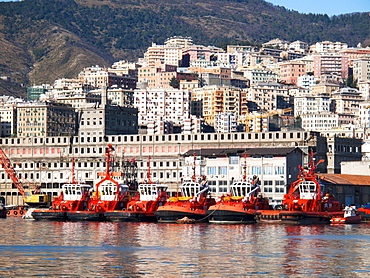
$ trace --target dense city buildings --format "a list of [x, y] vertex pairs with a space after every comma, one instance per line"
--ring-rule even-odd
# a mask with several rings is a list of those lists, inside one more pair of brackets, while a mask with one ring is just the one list
[[[84, 69], [74, 78], [60, 78], [53, 83], [32, 86], [27, 89], [27, 101], [2, 97], [0, 102], [1, 132], [1, 146], [14, 164], [19, 175], [39, 184], [50, 195], [56, 196], [71, 169], [70, 157], [76, 157], [78, 178], [94, 185], [104, 170], [104, 147], [111, 143], [116, 151], [114, 157], [116, 170], [124, 172], [128, 159], [137, 163], [137, 182], [145, 181], [148, 162], [153, 174], [153, 181], [169, 184], [171, 192], [176, 192], [180, 183], [191, 174], [195, 153], [197, 174], [207, 176], [213, 194], [219, 196], [229, 190], [231, 181], [241, 178], [243, 169], [247, 169], [248, 175], [259, 175], [262, 181], [262, 193], [275, 203], [281, 202], [288, 185], [297, 174], [295, 166], [307, 163], [307, 155], [309, 148], [317, 152], [317, 158], [326, 160], [317, 170], [322, 173], [341, 174], [341, 162], [361, 161], [363, 156], [361, 147], [370, 135], [370, 93], [369, 48], [349, 47], [346, 43], [323, 41], [310, 46], [302, 41], [289, 42], [278, 39], [265, 43], [262, 47], [231, 45], [222, 48], [195, 44], [191, 38], [176, 36], [166, 40], [163, 45], [153, 43], [137, 62], [117, 61], [110, 67], [92, 66]], [[21, 203], [20, 195], [4, 172], [0, 177], [0, 191], [9, 203]], [[243, 152], [248, 152], [248, 158], [244, 161]]]

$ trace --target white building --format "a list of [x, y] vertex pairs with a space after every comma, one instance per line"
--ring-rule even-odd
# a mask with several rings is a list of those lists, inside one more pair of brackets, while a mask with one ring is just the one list
[[354, 80], [356, 80], [360, 82], [363, 81], [369, 81], [370, 79], [370, 57], [363, 57], [353, 61], [353, 76]]
[[220, 113], [216, 114], [214, 124], [215, 132], [220, 133], [224, 133], [235, 132], [237, 131], [238, 121], [238, 116], [232, 113], [224, 112], [225, 113]]
[[270, 70], [269, 70], [262, 68], [248, 68], [244, 69], [239, 69], [244, 72], [244, 77], [245, 77], [250, 80], [250, 85], [257, 84], [257, 83], [276, 82], [278, 78], [278, 75]]
[[325, 114], [329, 112], [330, 110], [330, 105], [331, 101], [329, 96], [322, 95], [318, 95], [306, 94], [307, 95], [295, 96], [294, 99], [294, 115], [295, 117], [310, 114], [319, 114], [323, 113]]
[[156, 122], [157, 120], [171, 122], [178, 125], [182, 125], [185, 119], [189, 119], [190, 111], [190, 93], [188, 90], [153, 88], [149, 88], [145, 89], [138, 89], [134, 90], [134, 106], [138, 108], [139, 112], [139, 125], [146, 125], [150, 122]]
[[319, 53], [334, 52], [338, 52], [340, 51], [348, 48], [348, 44], [340, 42], [336, 42], [325, 41], [321, 42], [317, 42], [311, 49], [312, 50]]
[[361, 97], [365, 100], [369, 100], [370, 98], [370, 80], [366, 81], [364, 81], [358, 82], [358, 86]]
[[358, 90], [354, 88], [345, 87], [336, 91], [331, 94], [331, 99], [333, 107], [332, 111], [338, 114], [345, 114], [358, 115], [359, 102], [360, 103], [364, 101], [364, 100], [361, 96]]
[[315, 114], [303, 114], [301, 115], [302, 123], [302, 128], [307, 131], [324, 131], [336, 128], [340, 127], [339, 126], [339, 115], [329, 112], [325, 113]]
[[312, 88], [310, 87], [316, 84], [316, 82], [314, 76], [310, 75], [303, 75], [298, 77], [297, 86], [305, 88]]

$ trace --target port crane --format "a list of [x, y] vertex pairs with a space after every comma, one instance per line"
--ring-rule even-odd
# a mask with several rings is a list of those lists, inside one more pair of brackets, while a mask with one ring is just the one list
[[40, 193], [40, 187], [34, 184], [27, 181], [25, 182], [28, 184], [28, 188], [32, 188], [27, 190], [26, 190], [23, 184], [19, 179], [17, 174], [10, 160], [1, 147], [0, 150], [0, 163], [3, 168], [8, 175], [19, 192], [23, 197], [23, 201], [28, 205], [32, 207], [39, 207], [46, 206], [50, 205], [51, 197], [50, 195]]

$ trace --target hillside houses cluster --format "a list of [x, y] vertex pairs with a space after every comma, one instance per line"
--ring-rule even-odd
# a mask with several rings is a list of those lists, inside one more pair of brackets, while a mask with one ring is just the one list
[[269, 131], [284, 128], [303, 129], [307, 131], [321, 131], [338, 129], [367, 131], [370, 124], [370, 48], [350, 47], [345, 43], [324, 41], [312, 45], [299, 41], [289, 42], [278, 39], [265, 43], [261, 47], [228, 45], [226, 50], [212, 46], [197, 45], [188, 37], [173, 37], [166, 40], [163, 45], [153, 43], [137, 62], [118, 61], [108, 68], [93, 66], [83, 69], [75, 79], [56, 79], [53, 85], [46, 84], [29, 87], [27, 91], [27, 101], [4, 96], [0, 98], [1, 137], [13, 136], [22, 137], [88, 135], [197, 133], [206, 132]]

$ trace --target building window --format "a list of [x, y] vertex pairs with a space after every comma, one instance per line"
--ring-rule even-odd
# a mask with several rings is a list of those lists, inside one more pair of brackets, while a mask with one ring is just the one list
[[252, 166], [252, 175], [261, 175], [262, 171], [261, 170], [261, 166]]
[[264, 166], [264, 173], [262, 174], [268, 175], [272, 175], [273, 173], [273, 166]]
[[207, 175], [216, 175], [216, 167], [207, 167]]
[[221, 175], [227, 175], [227, 167], [225, 166], [221, 166], [219, 167], [218, 168], [218, 174]]
[[239, 156], [230, 156], [229, 159], [229, 164], [238, 164], [239, 162]]
[[273, 191], [273, 182], [271, 181], [263, 181], [263, 192], [268, 193], [272, 193]]
[[285, 173], [285, 167], [283, 166], [275, 166], [275, 175], [284, 175]]
[[284, 181], [280, 180], [276, 180], [278, 181], [275, 181], [275, 192], [278, 193], [285, 193], [285, 186]]

